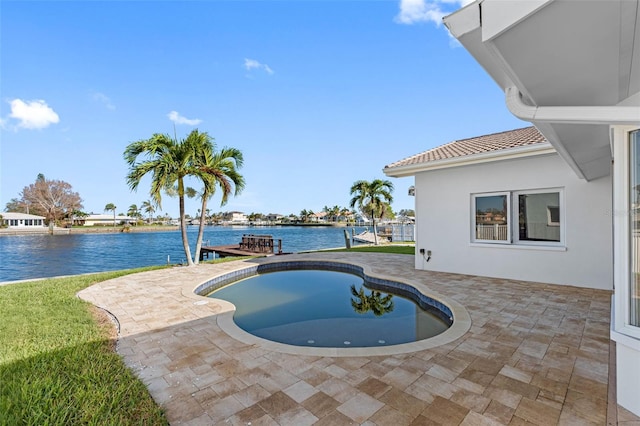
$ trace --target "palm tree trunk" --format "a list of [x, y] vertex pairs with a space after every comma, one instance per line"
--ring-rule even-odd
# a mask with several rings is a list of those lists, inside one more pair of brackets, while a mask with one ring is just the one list
[[374, 243], [376, 246], [380, 243], [378, 241], [377, 228], [375, 220], [375, 215], [372, 215], [373, 230], [374, 236]]
[[200, 221], [199, 225], [198, 234], [195, 251], [194, 262], [195, 264], [199, 264], [201, 250], [203, 237], [205, 218], [206, 220], [206, 208], [207, 202], [206, 195], [203, 195], [202, 201], [202, 205], [200, 217]]
[[185, 210], [184, 194], [184, 190], [180, 191], [180, 187], [183, 187], [183, 183], [181, 180], [179, 183], [179, 205], [180, 221], [182, 240], [183, 245], [187, 261], [187, 265], [190, 266], [194, 265], [189, 246], [186, 227]]
[[[371, 211], [372, 226], [374, 235], [374, 245], [378, 245], [379, 244], [378, 240], [377, 229], [375, 218], [375, 210], [372, 206]], [[373, 197], [370, 202], [370, 205], [373, 205]]]

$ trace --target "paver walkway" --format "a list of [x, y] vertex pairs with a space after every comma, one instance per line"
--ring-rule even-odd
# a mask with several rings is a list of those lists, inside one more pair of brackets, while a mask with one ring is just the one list
[[[207, 425], [390, 425], [581, 424], [607, 425], [610, 342], [609, 338], [610, 292], [415, 270], [413, 257], [404, 255], [348, 253], [311, 253], [184, 267], [140, 273], [103, 282], [83, 290], [78, 296], [110, 311], [120, 323], [119, 353], [148, 387], [153, 397], [165, 410], [170, 424]], [[331, 357], [285, 354], [254, 344], [243, 343], [223, 332], [216, 321], [224, 307], [191, 293], [192, 289], [216, 275], [258, 263], [311, 258], [352, 262], [367, 266], [373, 274], [414, 282], [465, 306], [473, 322], [468, 332], [449, 344], [415, 352], [383, 356]], [[621, 424], [637, 424], [638, 418], [622, 409], [613, 409]]]

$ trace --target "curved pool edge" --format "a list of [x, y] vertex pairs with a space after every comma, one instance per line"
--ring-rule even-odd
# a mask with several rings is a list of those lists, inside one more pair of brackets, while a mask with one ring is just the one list
[[[246, 265], [242, 263], [235, 268], [219, 272], [195, 287], [191, 284], [183, 289], [183, 294], [194, 300], [194, 304], [216, 303], [221, 308], [215, 319], [221, 330], [231, 337], [243, 343], [256, 346], [266, 350], [294, 355], [332, 357], [383, 356], [410, 353], [437, 347], [453, 342], [466, 334], [471, 327], [471, 318], [466, 308], [457, 302], [433, 291], [423, 284], [414, 281], [372, 272], [369, 266], [353, 260], [331, 260], [309, 257], [310, 258], [292, 260], [280, 259]], [[339, 265], [348, 270], [359, 268], [358, 272], [363, 278], [375, 281], [380, 280], [387, 281], [411, 287], [423, 295], [447, 307], [453, 318], [453, 324], [444, 332], [433, 337], [419, 341], [387, 346], [373, 347], [334, 348], [287, 345], [258, 337], [240, 328], [233, 319], [235, 308], [233, 304], [225, 300], [203, 296], [226, 284], [261, 272], [292, 269], [298, 266], [331, 268]]]

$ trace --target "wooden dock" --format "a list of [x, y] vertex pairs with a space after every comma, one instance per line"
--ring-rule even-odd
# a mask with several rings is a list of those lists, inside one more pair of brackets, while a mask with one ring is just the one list
[[[211, 253], [215, 259], [216, 254], [220, 257], [225, 257], [260, 256], [264, 256], [276, 254], [282, 254], [282, 239], [274, 240], [270, 235], [260, 235], [244, 234], [241, 242], [237, 244], [216, 246], [205, 246], [201, 247], [200, 260], [208, 259]], [[277, 243], [277, 252], [275, 252], [275, 243]]]
[[232, 245], [210, 246], [201, 246], [200, 259], [201, 261], [205, 258], [209, 259], [209, 254], [217, 255], [221, 257], [240, 256], [255, 256], [261, 254], [245, 250], [241, 250], [238, 243]]

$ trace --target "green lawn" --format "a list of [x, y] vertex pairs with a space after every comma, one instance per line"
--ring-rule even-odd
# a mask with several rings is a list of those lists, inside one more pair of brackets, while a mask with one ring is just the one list
[[128, 424], [161, 425], [167, 424], [162, 412], [152, 399], [146, 388], [125, 365], [113, 349], [113, 340], [109, 339], [114, 330], [110, 323], [101, 324], [92, 313], [93, 307], [76, 296], [78, 291], [97, 282], [144, 270], [131, 270], [53, 279], [0, 286], [0, 425], [17, 425]]
[[[99, 425], [167, 425], [166, 420], [161, 410], [151, 398], [146, 388], [125, 365], [113, 346], [113, 325], [93, 313], [96, 309], [76, 296], [77, 292], [95, 283], [125, 275], [155, 268], [142, 268], [120, 271], [51, 279], [0, 286], [0, 425], [69, 425], [76, 424]], [[359, 247], [334, 251], [371, 252], [414, 254], [415, 246], [384, 245]], [[236, 259], [226, 258], [218, 261], [231, 261]]]
[[387, 253], [400, 254], [415, 255], [415, 245], [393, 245], [384, 244], [386, 245], [373, 246], [375, 245], [359, 246], [353, 247], [350, 249], [342, 249], [326, 250], [332, 252], [366, 252]]

